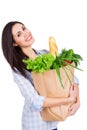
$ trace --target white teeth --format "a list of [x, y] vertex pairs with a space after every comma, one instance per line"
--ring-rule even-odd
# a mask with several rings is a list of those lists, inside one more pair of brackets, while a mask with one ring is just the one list
[[30, 36], [26, 39], [29, 40], [31, 39], [31, 36]]

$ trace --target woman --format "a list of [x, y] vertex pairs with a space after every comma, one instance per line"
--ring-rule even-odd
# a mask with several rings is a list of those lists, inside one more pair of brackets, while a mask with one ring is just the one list
[[[78, 95], [79, 91], [78, 92], [78, 87], [74, 87], [77, 88], [73, 90], [71, 86], [69, 97], [65, 98], [60, 98], [62, 99], [56, 98], [50, 98], [38, 95], [38, 94], [34, 88], [34, 87], [31, 74], [30, 72], [26, 70], [26, 68], [25, 64], [21, 61], [25, 58], [34, 58], [43, 53], [47, 53], [47, 51], [43, 50], [38, 51], [32, 48], [32, 46], [35, 40], [31, 32], [25, 27], [23, 23], [17, 21], [13, 21], [8, 23], [7, 23], [3, 30], [2, 35], [2, 47], [3, 53], [5, 57], [10, 65], [13, 71], [14, 80], [17, 84], [21, 92], [25, 99], [23, 111], [22, 120], [22, 130], [57, 130], [57, 126], [58, 122], [56, 121], [51, 122], [43, 121], [41, 117], [40, 112], [43, 108], [48, 107], [59, 106], [57, 105], [72, 103], [76, 102], [76, 103], [69, 108], [70, 114], [70, 115], [75, 114], [79, 106], [79, 99]], [[77, 98], [77, 101], [76, 100]]]

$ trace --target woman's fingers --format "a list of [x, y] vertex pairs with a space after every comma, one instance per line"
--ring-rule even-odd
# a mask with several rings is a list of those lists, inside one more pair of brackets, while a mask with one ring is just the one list
[[74, 115], [80, 106], [80, 103], [78, 102], [72, 105], [71, 106], [70, 108], [69, 106], [69, 115]]

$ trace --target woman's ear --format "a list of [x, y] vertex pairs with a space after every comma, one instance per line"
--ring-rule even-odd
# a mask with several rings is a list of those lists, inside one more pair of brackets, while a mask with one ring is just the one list
[[14, 48], [15, 47], [19, 45], [17, 43], [13, 43]]

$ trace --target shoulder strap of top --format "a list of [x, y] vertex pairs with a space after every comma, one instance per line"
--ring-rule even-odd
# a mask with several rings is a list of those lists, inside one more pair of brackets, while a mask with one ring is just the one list
[[41, 49], [43, 50], [39, 50], [41, 54], [49, 53], [49, 51], [45, 49]]

